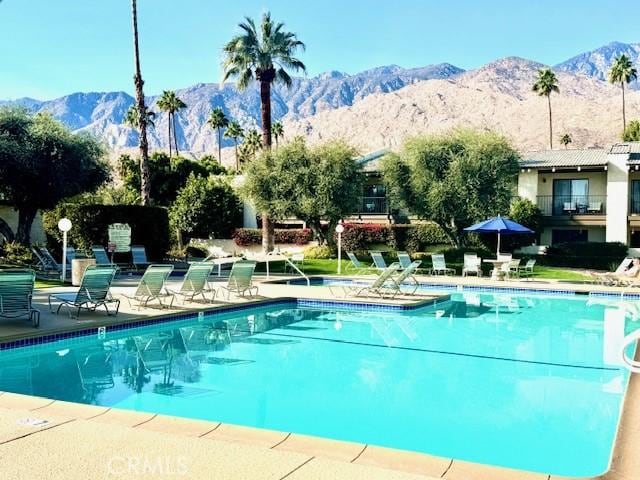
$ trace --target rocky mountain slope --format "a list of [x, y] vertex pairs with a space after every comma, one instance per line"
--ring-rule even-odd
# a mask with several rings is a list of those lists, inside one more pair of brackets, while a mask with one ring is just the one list
[[[397, 145], [408, 135], [440, 131], [459, 126], [470, 126], [496, 129], [508, 135], [520, 149], [545, 148], [548, 144], [547, 103], [531, 91], [536, 72], [543, 65], [524, 59], [509, 57], [466, 72], [448, 63], [412, 69], [395, 66], [380, 67], [352, 75], [336, 72], [328, 72], [312, 78], [295, 78], [291, 89], [276, 87], [273, 92], [273, 114], [285, 121], [285, 136], [304, 135], [312, 142], [339, 137], [352, 142], [363, 152]], [[577, 56], [555, 66], [561, 92], [552, 96], [555, 142], [565, 132], [573, 137], [572, 147], [603, 145], [617, 140], [621, 129], [620, 88], [607, 83], [606, 74], [613, 58], [622, 53], [628, 54], [640, 69], [640, 44], [613, 43]], [[197, 85], [176, 91], [189, 107], [178, 114], [179, 147], [196, 155], [216, 151], [216, 136], [205, 123], [211, 109], [220, 106], [247, 129], [259, 124], [259, 95], [255, 85], [240, 93], [230, 84], [222, 86], [211, 83]], [[91, 132], [101, 137], [115, 150], [136, 147], [138, 134], [122, 123], [124, 115], [134, 99], [124, 92], [106, 93], [76, 93], [50, 101], [23, 99], [17, 101], [35, 111], [48, 111], [75, 130]], [[167, 144], [167, 116], [160, 113], [150, 134], [150, 143], [153, 148], [164, 148]], [[627, 119], [640, 118], [640, 88], [627, 96]], [[232, 148], [227, 148], [223, 154], [224, 160], [230, 160]], [[156, 97], [149, 97], [150, 108], [156, 111]]]
[[[441, 132], [452, 128], [468, 126], [498, 130], [506, 135], [522, 150], [548, 148], [548, 116], [546, 99], [539, 97], [530, 90], [540, 64], [517, 58], [506, 58], [448, 80], [433, 80], [414, 84], [392, 93], [371, 95], [351, 106], [323, 112], [301, 120], [285, 121], [285, 131], [290, 135], [304, 135], [312, 142], [338, 137], [353, 143], [363, 152], [398, 146], [405, 137], [426, 132]], [[608, 144], [617, 140], [621, 129], [620, 96], [619, 88], [587, 76], [558, 72], [560, 93], [552, 96], [555, 135], [554, 142], [559, 147], [558, 139], [564, 133], [569, 133], [573, 139], [572, 147], [588, 147]], [[632, 92], [627, 97], [628, 118], [640, 118], [640, 92]]]

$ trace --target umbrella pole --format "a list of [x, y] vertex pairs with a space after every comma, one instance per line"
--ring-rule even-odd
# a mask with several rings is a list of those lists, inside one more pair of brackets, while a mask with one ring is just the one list
[[500, 231], [498, 231], [497, 238], [497, 259], [500, 255], [500, 246], [501, 236]]

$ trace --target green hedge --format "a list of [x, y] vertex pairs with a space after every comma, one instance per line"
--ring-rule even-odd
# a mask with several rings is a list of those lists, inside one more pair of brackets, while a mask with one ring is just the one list
[[45, 231], [51, 242], [58, 243], [54, 247], [58, 250], [62, 235], [57, 226], [58, 220], [64, 217], [70, 218], [74, 226], [69, 233], [69, 243], [77, 249], [88, 250], [94, 245], [106, 246], [108, 239], [108, 225], [115, 223], [125, 223], [130, 225], [132, 230], [132, 244], [145, 246], [149, 258], [153, 261], [162, 260], [169, 247], [169, 223], [167, 209], [159, 207], [150, 207], [130, 205], [95, 205], [61, 204], [54, 209], [43, 214], [43, 223]]
[[[309, 229], [275, 229], [274, 234], [276, 244], [288, 244], [305, 245], [313, 240], [313, 232]], [[239, 228], [234, 230], [232, 237], [238, 246], [260, 245], [262, 242], [262, 229]]]
[[421, 224], [409, 225], [354, 224], [346, 224], [342, 238], [343, 248], [350, 251], [363, 252], [367, 250], [373, 245], [384, 245], [392, 250], [405, 250], [411, 253], [422, 251], [428, 246], [433, 245], [450, 244], [450, 240], [437, 224], [429, 222]]
[[548, 248], [546, 254], [537, 257], [541, 264], [550, 266], [610, 270], [613, 264], [615, 269], [619, 264], [621, 260], [627, 256], [627, 246], [619, 242], [576, 242], [570, 243], [558, 244]]

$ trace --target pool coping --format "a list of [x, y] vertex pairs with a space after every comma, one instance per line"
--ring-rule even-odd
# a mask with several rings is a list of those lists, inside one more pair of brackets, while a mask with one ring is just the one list
[[[19, 409], [26, 405], [37, 406], [27, 409], [33, 412], [61, 413], [66, 417], [100, 423], [112, 415], [150, 417], [131, 426], [131, 428], [152, 428], [159, 432], [182, 435], [193, 430], [194, 423], [201, 424], [209, 429], [198, 437], [234, 442], [249, 443], [273, 449], [290, 451], [325, 458], [416, 474], [434, 476], [451, 480], [509, 479], [526, 480], [574, 478], [585, 480], [632, 480], [637, 469], [627, 469], [624, 463], [636, 452], [629, 451], [634, 444], [640, 444], [640, 430], [632, 427], [632, 419], [640, 416], [640, 379], [630, 373], [622, 405], [608, 471], [595, 477], [564, 477], [457, 460], [422, 453], [326, 438], [211, 421], [199, 420], [56, 400], [42, 397], [0, 391], [0, 408]], [[75, 325], [50, 331], [43, 335], [38, 335], [38, 330], [0, 340], [0, 349], [11, 349], [29, 345], [28, 340], [44, 339], [48, 342], [96, 333], [102, 327], [116, 327], [120, 330], [189, 319], [201, 313], [194, 311], [179, 313], [170, 313], [149, 317], [134, 318], [119, 322], [109, 318], [85, 328]], [[449, 300], [450, 294], [402, 303], [387, 303], [346, 300], [281, 297], [251, 301], [233, 305], [215, 305], [201, 312], [222, 314], [258, 306], [294, 303], [305, 306], [358, 306], [368, 310], [387, 311], [410, 310], [432, 305]], [[640, 360], [640, 348], [636, 348], [635, 358]], [[358, 452], [350, 458], [350, 452]], [[46, 342], [32, 342], [33, 345]]]

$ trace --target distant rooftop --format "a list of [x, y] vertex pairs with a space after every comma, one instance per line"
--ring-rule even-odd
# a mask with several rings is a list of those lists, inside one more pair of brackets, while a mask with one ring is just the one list
[[586, 167], [593, 166], [603, 166], [608, 163], [607, 156], [608, 151], [604, 149], [596, 148], [592, 149], [566, 149], [556, 150], [534, 151], [525, 153], [520, 162], [521, 167], [530, 168], [534, 168], [571, 167], [582, 166]]
[[362, 172], [380, 172], [381, 168], [380, 161], [389, 151], [388, 149], [382, 149], [377, 151], [371, 152], [357, 159], [362, 168]]

